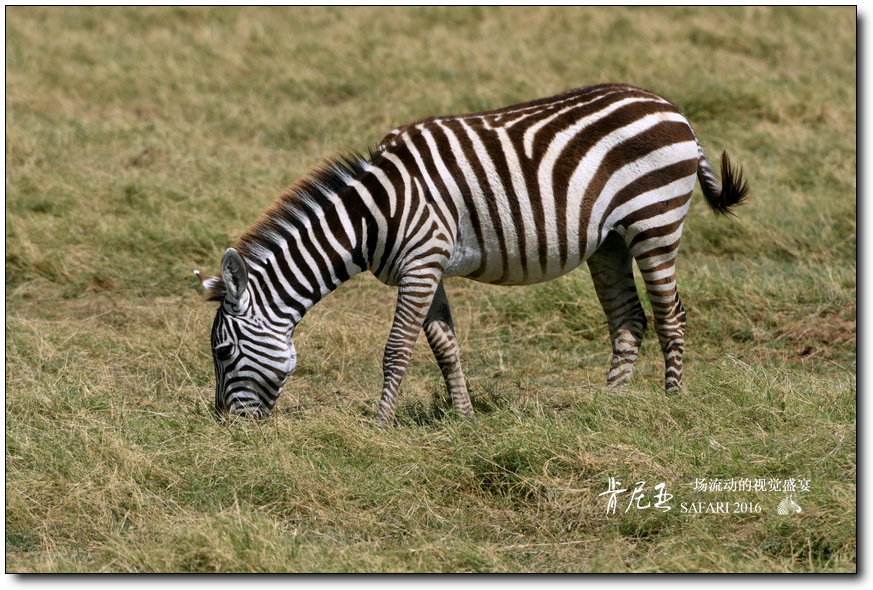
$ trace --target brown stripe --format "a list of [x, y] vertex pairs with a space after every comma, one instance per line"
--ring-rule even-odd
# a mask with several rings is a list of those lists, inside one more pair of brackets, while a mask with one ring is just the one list
[[[523, 283], [528, 276], [525, 232], [519, 227], [522, 222], [521, 209], [511, 181], [511, 176], [503, 150], [496, 131], [486, 129], [481, 120], [472, 120], [467, 122], [472, 131], [477, 134], [496, 171], [510, 209], [510, 219], [514, 221], [514, 227], [506, 228], [506, 232], [513, 232], [517, 237], [520, 264], [523, 272]], [[509, 262], [505, 259], [503, 281], [508, 278]], [[499, 215], [495, 207], [495, 223], [499, 223]]]
[[[451, 125], [444, 123], [445, 127], [438, 125], [434, 125], [431, 130], [441, 150], [441, 156], [448, 171], [452, 173], [452, 177], [460, 190], [460, 195], [466, 207], [481, 255], [480, 267], [465, 276], [474, 279], [482, 275], [487, 270], [488, 251], [490, 245], [485, 243], [481, 224], [477, 208], [471, 202], [472, 190], [456, 158], [460, 156], [469, 159], [464, 151], [464, 142], [470, 142], [463, 130], [456, 124]], [[455, 154], [448, 137], [449, 132], [456, 139], [462, 150], [462, 154]]]
[[504, 281], [508, 277], [507, 250], [505, 234], [496, 205], [496, 201], [478, 154], [474, 149], [472, 142], [469, 138], [466, 130], [457, 121], [448, 121], [444, 123], [457, 134], [465, 156], [470, 164], [481, 191], [481, 195], [470, 195], [466, 203], [468, 209], [474, 209], [473, 198], [479, 199], [486, 204], [488, 211], [488, 217], [497, 239], [502, 274], [498, 282]]

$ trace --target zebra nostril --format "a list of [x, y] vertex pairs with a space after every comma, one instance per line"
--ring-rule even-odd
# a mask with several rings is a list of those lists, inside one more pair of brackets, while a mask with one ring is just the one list
[[223, 412], [224, 417], [235, 416], [246, 419], [251, 419], [259, 421], [267, 418], [271, 416], [271, 411], [262, 405], [256, 405], [252, 405], [237, 407], [233, 407], [228, 411]]
[[257, 408], [253, 408], [246, 416], [260, 421], [270, 417], [271, 413], [268, 409], [263, 406], [258, 406]]

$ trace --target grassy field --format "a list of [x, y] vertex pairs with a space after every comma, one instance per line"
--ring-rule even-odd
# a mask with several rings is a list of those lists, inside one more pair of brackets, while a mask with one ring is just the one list
[[[5, 411], [6, 572], [854, 572], [856, 568], [856, 19], [853, 8], [399, 9], [6, 8]], [[461, 280], [447, 282], [477, 417], [465, 422], [449, 410], [439, 370], [422, 338], [403, 386], [398, 429], [379, 430], [373, 422], [381, 381], [381, 359], [396, 293], [367, 274], [355, 278], [313, 309], [294, 334], [300, 360], [271, 421], [219, 426], [210, 415], [214, 388], [209, 336], [215, 305], [207, 302], [191, 270], [217, 271], [222, 253], [286, 187], [324, 157], [374, 146], [393, 127], [424, 116], [483, 110], [606, 81], [624, 81], [659, 92], [683, 108], [712, 158], [725, 148], [748, 175], [752, 194], [736, 219], [716, 219], [696, 193], [684, 234], [677, 276], [688, 316], [685, 394], [666, 397], [658, 341], [649, 329], [633, 384], [617, 392], [603, 388], [609, 357], [607, 329], [586, 269], [535, 287], [498, 288]], [[614, 514], [607, 511], [610, 477], [623, 487]], [[780, 516], [776, 506], [790, 493], [803, 512]], [[660, 483], [671, 496], [666, 513], [654, 506]], [[765, 482], [765, 489], [733, 490], [742, 481]], [[641, 503], [632, 493], [643, 480]]]

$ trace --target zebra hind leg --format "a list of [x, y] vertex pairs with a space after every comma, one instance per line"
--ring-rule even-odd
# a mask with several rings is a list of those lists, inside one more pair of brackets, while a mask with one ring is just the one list
[[455, 333], [449, 305], [442, 282], [440, 282], [432, 302], [423, 327], [429, 343], [433, 351], [444, 377], [449, 394], [457, 411], [464, 417], [472, 417], [473, 411], [469, 395], [460, 363], [460, 349]]
[[[637, 248], [632, 246], [631, 250], [634, 254], [645, 282], [648, 296], [652, 306], [655, 326], [665, 363], [665, 388], [668, 393], [678, 393], [682, 386], [682, 369], [686, 315], [678, 293], [675, 277], [675, 257], [678, 247], [678, 240], [668, 246], [637, 253]], [[645, 247], [645, 240], [638, 242], [641, 250]]]
[[646, 326], [646, 317], [637, 292], [633, 274], [633, 259], [623, 239], [617, 233], [610, 233], [598, 249], [587, 261], [592, 277], [596, 292], [607, 318], [613, 354], [606, 384], [611, 387], [627, 384], [630, 380]]

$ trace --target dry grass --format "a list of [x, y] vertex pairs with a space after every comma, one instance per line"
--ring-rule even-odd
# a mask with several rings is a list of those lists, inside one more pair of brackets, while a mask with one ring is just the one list
[[[855, 18], [850, 8], [656, 8], [396, 9], [6, 8], [6, 563], [8, 572], [407, 571], [548, 572], [847, 572], [856, 570], [856, 381]], [[395, 293], [366, 274], [353, 279], [309, 313], [295, 335], [301, 362], [271, 421], [220, 426], [211, 419], [212, 380], [208, 333], [212, 314], [190, 270], [216, 270], [222, 252], [286, 186], [324, 156], [374, 145], [389, 129], [418, 117], [491, 108], [601, 81], [626, 81], [662, 93], [686, 110], [710, 155], [726, 148], [749, 175], [754, 193], [736, 221], [715, 220], [698, 197], [692, 205], [679, 262], [679, 281], [689, 318], [686, 395], [668, 398], [661, 393], [662, 363], [653, 334], [648, 333], [633, 386], [616, 394], [602, 388], [609, 356], [605, 322], [585, 270], [540, 286], [510, 289], [452, 280], [447, 285], [478, 418], [464, 423], [448, 409], [439, 371], [426, 346], [419, 346], [403, 388], [397, 429], [381, 430], [372, 424]], [[794, 494], [804, 512], [783, 518], [774, 511], [784, 494], [773, 492], [694, 492], [695, 478], [809, 478], [810, 490]], [[673, 510], [632, 510], [605, 515], [608, 476], [623, 482], [667, 483]], [[760, 514], [688, 514], [679, 502], [718, 501], [761, 503]]]

